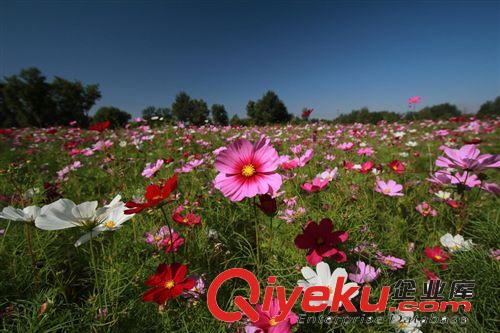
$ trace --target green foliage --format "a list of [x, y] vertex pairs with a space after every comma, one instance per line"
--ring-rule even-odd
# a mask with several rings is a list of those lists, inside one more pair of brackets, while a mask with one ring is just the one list
[[435, 120], [440, 119], [448, 119], [452, 117], [457, 117], [461, 115], [461, 113], [455, 105], [448, 103], [444, 103], [428, 107], [426, 107], [417, 112], [410, 112], [404, 117], [408, 120], [412, 120], [431, 119]]
[[96, 113], [92, 119], [93, 123], [103, 122], [106, 121], [110, 121], [110, 127], [114, 128], [121, 127], [125, 126], [132, 116], [128, 113], [118, 108], [111, 106], [106, 106], [98, 109]]
[[229, 124], [229, 121], [227, 112], [223, 104], [214, 104], [211, 109], [212, 115], [212, 119], [214, 123], [214, 124], [221, 125], [225, 126]]
[[40, 127], [56, 125], [67, 125], [70, 121], [75, 120], [81, 125], [86, 125], [88, 121], [88, 112], [95, 103], [101, 96], [98, 85], [85, 85], [78, 81], [72, 82], [56, 76], [50, 84], [38, 68], [28, 68], [21, 70], [20, 74], [5, 77], [4, 82], [0, 82], [0, 127], [22, 127], [33, 126]]
[[499, 96], [493, 101], [488, 101], [481, 105], [481, 106], [478, 112], [477, 111], [477, 116], [481, 118], [492, 117], [499, 117], [500, 115], [500, 96]]
[[280, 123], [285, 123], [291, 121], [292, 115], [288, 113], [287, 109], [285, 105], [273, 91], [268, 91], [263, 95], [261, 99], [256, 102], [252, 101], [249, 101], [246, 108], [247, 114], [248, 117], [253, 124], [260, 125]]
[[368, 108], [364, 107], [364, 108], [358, 110], [354, 110], [348, 114], [342, 114], [335, 119], [334, 122], [346, 124], [347, 123], [363, 123], [376, 124], [381, 121], [394, 122], [401, 120], [401, 116], [395, 112], [385, 111], [370, 112]]
[[186, 92], [181, 92], [176, 95], [175, 100], [172, 105], [172, 113], [177, 121], [187, 122], [194, 125], [203, 125], [208, 120], [209, 112], [210, 112], [206, 103], [201, 99], [196, 100], [192, 99]]

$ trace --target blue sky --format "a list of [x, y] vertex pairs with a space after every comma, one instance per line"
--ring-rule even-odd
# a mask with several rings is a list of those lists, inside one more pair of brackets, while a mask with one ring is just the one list
[[115, 105], [137, 116], [147, 105], [170, 106], [177, 91], [186, 90], [192, 97], [205, 99], [208, 104], [223, 103], [230, 114], [244, 115], [248, 99], [258, 99], [268, 88], [277, 92], [292, 113], [298, 114], [303, 106], [315, 108], [315, 117], [333, 118], [339, 113], [366, 106], [373, 110], [406, 111], [406, 98], [413, 95], [422, 95], [422, 106], [449, 101], [470, 112], [476, 111], [480, 104], [500, 94], [500, 2], [462, 1], [391, 2], [281, 1], [236, 1], [97, 1], [0, 2], [0, 76], [11, 75], [28, 66], [37, 66], [49, 77], [56, 75], [89, 83], [99, 83], [103, 97], [96, 106]]

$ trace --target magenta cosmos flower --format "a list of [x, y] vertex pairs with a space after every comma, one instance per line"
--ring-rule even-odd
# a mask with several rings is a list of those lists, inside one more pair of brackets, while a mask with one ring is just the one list
[[445, 147], [444, 150], [446, 157], [442, 156], [438, 157], [435, 166], [447, 168], [456, 168], [466, 170], [481, 171], [488, 168], [500, 168], [500, 155], [484, 154], [480, 156], [480, 150], [474, 145], [466, 145], [458, 149], [454, 149]]
[[352, 273], [349, 273], [348, 277], [352, 281], [360, 284], [365, 283], [369, 283], [377, 279], [381, 272], [380, 268], [376, 269], [372, 266], [367, 264], [362, 261], [357, 261], [355, 266], [352, 269]]
[[403, 196], [403, 193], [401, 193], [403, 186], [399, 184], [397, 184], [394, 180], [390, 180], [387, 182], [381, 180], [377, 180], [375, 190], [376, 191], [385, 195], [390, 196]]
[[297, 324], [298, 320], [298, 316], [293, 312], [289, 312], [283, 320], [279, 321], [276, 319], [281, 312], [279, 304], [278, 299], [272, 298], [270, 305], [269, 311], [264, 311], [261, 304], [256, 305], [255, 309], [259, 315], [259, 320], [252, 322], [245, 327], [245, 333], [292, 333], [292, 327]]
[[272, 194], [277, 192], [281, 186], [282, 182], [282, 178], [276, 171], [279, 165], [279, 157], [277, 152], [270, 144], [270, 140], [262, 136], [257, 143], [253, 144], [245, 139], [240, 139], [228, 146], [226, 150], [220, 152], [216, 159], [215, 164], [216, 169], [220, 172], [215, 179], [215, 187], [219, 190], [232, 201], [237, 201], [263, 194]]

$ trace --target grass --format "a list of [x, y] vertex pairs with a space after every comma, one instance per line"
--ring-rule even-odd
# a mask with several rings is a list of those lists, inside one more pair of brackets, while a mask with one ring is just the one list
[[[255, 141], [259, 132], [268, 134], [280, 154], [290, 154], [289, 147], [300, 142], [314, 149], [315, 157], [303, 168], [297, 170], [297, 176], [284, 182], [278, 209], [285, 209], [281, 198], [297, 196], [298, 206], [305, 207], [306, 212], [289, 225], [275, 216], [271, 232], [269, 217], [258, 211], [260, 250], [260, 280], [264, 287], [267, 276], [274, 274], [289, 293], [302, 277], [297, 267], [307, 265], [304, 252], [295, 247], [293, 240], [308, 220], [332, 219], [335, 229], [349, 231], [349, 238], [344, 247], [349, 259], [347, 263], [330, 265], [347, 268], [359, 258], [384, 270], [380, 278], [372, 283], [376, 297], [382, 285], [391, 285], [403, 278], [414, 279], [419, 287], [427, 279], [421, 268], [431, 269], [445, 281], [471, 279], [476, 281], [476, 295], [466, 326], [431, 324], [423, 325], [423, 332], [495, 332], [499, 324], [496, 311], [500, 306], [500, 294], [496, 282], [500, 274], [500, 263], [489, 256], [489, 249], [500, 247], [498, 236], [500, 232], [498, 198], [477, 188], [467, 193], [468, 201], [464, 215], [433, 198], [426, 178], [440, 152], [437, 148], [451, 138], [432, 135], [435, 130], [460, 126], [454, 123], [424, 121], [402, 126], [407, 135], [400, 141], [380, 137], [383, 132], [390, 138], [393, 131], [401, 130], [398, 125], [358, 126], [358, 130], [374, 131], [376, 135], [353, 136], [348, 132], [356, 126], [317, 125], [256, 128], [187, 129], [172, 127], [158, 127], [145, 134], [154, 134], [154, 139], [136, 145], [132, 143], [139, 135], [140, 129], [108, 130], [100, 134], [59, 128], [56, 134], [34, 129], [19, 130], [11, 137], [4, 136], [0, 142], [0, 194], [8, 196], [16, 208], [32, 204], [43, 205], [47, 200], [42, 186], [47, 182], [54, 182], [57, 172], [73, 160], [62, 147], [65, 143], [80, 140], [79, 148], [90, 147], [97, 138], [113, 140], [113, 147], [90, 156], [77, 156], [84, 166], [71, 172], [58, 190], [63, 196], [78, 203], [88, 200], [108, 202], [119, 192], [126, 201], [143, 194], [148, 181], [140, 175], [145, 165], [159, 158], [174, 158], [174, 164], [163, 168], [157, 178], [167, 178], [185, 157], [200, 154], [206, 162], [192, 172], [180, 174], [178, 190], [180, 199], [166, 207], [169, 214], [183, 200], [200, 202], [196, 212], [202, 216], [202, 224], [194, 229], [177, 255], [177, 260], [188, 265], [190, 273], [204, 274], [208, 285], [219, 273], [228, 268], [241, 267], [255, 271], [257, 261], [255, 247], [254, 212], [250, 199], [240, 203], [232, 203], [213, 188], [212, 181], [216, 176], [212, 151], [228, 144], [228, 139], [245, 133]], [[198, 302], [190, 303], [181, 298], [169, 302], [162, 312], [155, 304], [143, 302], [144, 282], [168, 256], [155, 252], [144, 240], [143, 234], [164, 224], [161, 211], [155, 210], [137, 215], [116, 232], [105, 234], [76, 249], [73, 245], [82, 233], [75, 229], [49, 232], [32, 228], [32, 246], [36, 260], [33, 268], [23, 223], [0, 220], [0, 229], [6, 230], [0, 241], [0, 328], [2, 332], [58, 332], [65, 331], [128, 332], [230, 332], [242, 327], [242, 323], [227, 324], [212, 317], [203, 298]], [[370, 159], [384, 165], [394, 159], [400, 159], [408, 166], [404, 175], [395, 175], [385, 167], [381, 179], [394, 179], [404, 186], [404, 197], [386, 197], [373, 191], [376, 175], [345, 171], [341, 166], [344, 159], [359, 162]], [[423, 253], [424, 247], [439, 245], [439, 237], [448, 232], [454, 234], [463, 223], [462, 234], [476, 244], [473, 250], [453, 255], [447, 270], [440, 270]], [[299, 324], [293, 329], [297, 332], [386, 332], [396, 330], [387, 320], [380, 324]], [[363, 242], [375, 242], [381, 252], [407, 260], [403, 270], [389, 271], [376, 261], [374, 250], [361, 256], [348, 251]], [[339, 176], [320, 193], [306, 194], [299, 185], [327, 168], [339, 166]], [[328, 135], [340, 142], [364, 142], [377, 152], [370, 158], [357, 156], [355, 152], [343, 152], [330, 145]], [[227, 309], [232, 307], [232, 299], [236, 294], [247, 295], [245, 284], [236, 280], [223, 285], [218, 301]], [[459, 147], [462, 139], [478, 135], [484, 140], [480, 147], [482, 153], [498, 153], [498, 132], [477, 134], [466, 132], [464, 137], [457, 137]], [[439, 212], [437, 217], [422, 217], [415, 209], [415, 205], [426, 200]], [[419, 145], [411, 149], [403, 144], [411, 139]], [[326, 161], [325, 154], [335, 154], [335, 161]], [[214, 229], [218, 235], [217, 240], [207, 236]], [[492, 171], [487, 173], [493, 181], [499, 177]], [[312, 142], [313, 131], [317, 131], [318, 142]], [[409, 243], [415, 243], [415, 251], [408, 252]], [[295, 306], [294, 313], [301, 313], [300, 306]], [[341, 135], [334, 132], [339, 128], [345, 129]], [[399, 156], [400, 152], [408, 152], [408, 157]], [[98, 314], [106, 308], [107, 316]], [[91, 249], [96, 260], [91, 260]]]

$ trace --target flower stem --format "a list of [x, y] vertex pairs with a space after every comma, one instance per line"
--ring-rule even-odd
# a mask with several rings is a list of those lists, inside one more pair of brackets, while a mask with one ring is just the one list
[[35, 288], [38, 289], [38, 273], [36, 265], [36, 258], [35, 254], [33, 250], [32, 237], [30, 226], [26, 222], [24, 226], [25, 232], [25, 236], [26, 236], [28, 252], [31, 258], [31, 262], [34, 276], [34, 280]]
[[256, 198], [254, 196], [253, 201], [254, 221], [255, 232], [256, 244], [256, 261], [257, 275], [259, 275], [260, 269], [260, 250], [259, 229], [259, 223], [258, 219], [256, 202]]
[[173, 230], [171, 227], [171, 226], [165, 211], [164, 210], [163, 206], [161, 206], [160, 209], [164, 218], [165, 222], [166, 223], [169, 230], [170, 244], [171, 251], [172, 255], [173, 263], [175, 263], [176, 262], [174, 249]]

